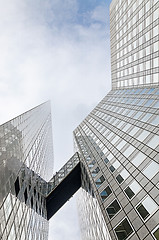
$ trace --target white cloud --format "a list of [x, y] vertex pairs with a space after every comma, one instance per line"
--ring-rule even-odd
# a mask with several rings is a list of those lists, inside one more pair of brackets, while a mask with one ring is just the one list
[[[104, 3], [102, 3], [96, 7], [91, 13], [91, 19], [94, 20], [98, 21], [104, 24], [105, 26], [107, 22], [108, 25], [107, 21], [109, 20], [109, 16], [107, 11], [106, 10], [106, 4]], [[108, 29], [107, 29], [108, 31], [110, 30]]]
[[[1, 113], [0, 122], [2, 123], [31, 108], [46, 100], [51, 99], [52, 103], [55, 165], [56, 170], [64, 164], [70, 157], [73, 152], [72, 135], [73, 130], [102, 98], [110, 88], [110, 80], [109, 39], [106, 38], [106, 31], [104, 23], [104, 9], [102, 4], [96, 7], [90, 14], [90, 20], [88, 25], [83, 25], [77, 21], [78, 7], [78, 1], [74, 0], [48, 0], [44, 1], [40, 0], [16, 0], [12, 1], [8, 0], [4, 1], [0, 0], [0, 76], [0, 103]], [[56, 233], [56, 226], [54, 231]]]

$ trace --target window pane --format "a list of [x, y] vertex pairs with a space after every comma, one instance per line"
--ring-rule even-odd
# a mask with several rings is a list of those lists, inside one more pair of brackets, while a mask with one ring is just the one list
[[159, 108], [159, 101], [157, 101], [153, 107], [155, 108]]
[[132, 161], [133, 164], [137, 167], [143, 162], [146, 157], [146, 155], [141, 152], [139, 152], [134, 158]]
[[149, 99], [145, 104], [146, 107], [149, 107], [152, 103], [154, 100], [153, 99]]
[[140, 214], [141, 215], [143, 219], [145, 219], [156, 210], [157, 210], [158, 207], [152, 199], [148, 196], [143, 202], [138, 205], [140, 206], [137, 206], [137, 209]]
[[119, 184], [120, 183], [123, 181], [124, 181], [124, 180], [120, 174], [116, 177], [116, 178]]
[[136, 127], [134, 127], [130, 132], [129, 134], [133, 136], [135, 135], [140, 128]]
[[105, 180], [105, 177], [104, 179], [103, 175], [95, 182], [97, 187], [100, 187], [101, 185]]
[[149, 121], [147, 120], [153, 115], [149, 113], [145, 114], [145, 115], [141, 120], [145, 122]]
[[146, 210], [147, 208], [147, 210], [151, 215], [158, 207], [155, 202], [151, 199], [152, 198], [148, 196], [142, 203], [145, 208]]
[[103, 201], [109, 196], [112, 192], [109, 186], [107, 186], [100, 194]]
[[153, 234], [157, 240], [159, 240], [159, 227]]
[[158, 125], [159, 123], [159, 116], [157, 116], [152, 120], [151, 124], [156, 125]]
[[159, 164], [155, 162], [151, 162], [151, 163], [143, 172], [143, 173], [148, 179], [152, 179], [157, 173], [159, 170]]
[[112, 218], [121, 208], [116, 199], [106, 210], [110, 218]]
[[98, 166], [97, 168], [92, 171], [92, 176], [95, 177], [100, 170]]
[[131, 190], [136, 194], [137, 193], [141, 190], [141, 186], [134, 180], [130, 185]]
[[133, 231], [128, 221], [126, 220], [128, 219], [124, 219], [115, 229], [116, 234], [118, 238], [118, 240], [125, 240]]
[[119, 161], [117, 159], [113, 164], [114, 168], [117, 169], [120, 165]]
[[135, 149], [133, 146], [129, 146], [123, 153], [126, 157], [129, 157]]
[[104, 160], [105, 163], [108, 163], [109, 161], [106, 157]]
[[131, 187], [127, 187], [125, 190], [125, 192], [130, 199], [136, 194], [129, 188]]
[[123, 140], [117, 145], [117, 149], [120, 150], [127, 142], [124, 140]]
[[158, 146], [159, 142], [159, 136], [158, 135], [154, 135], [154, 136], [147, 144], [148, 146], [154, 149]]
[[149, 213], [142, 204], [142, 202], [137, 208], [137, 210], [143, 219], [146, 219], [150, 214]]
[[111, 171], [112, 172], [116, 171], [115, 170], [115, 168], [111, 165], [109, 168]]
[[148, 138], [146, 137], [151, 133], [145, 130], [143, 130], [143, 132], [136, 138], [140, 141], [144, 141], [146, 139], [144, 138]]
[[93, 167], [96, 162], [95, 161], [94, 159], [88, 166], [91, 168]]

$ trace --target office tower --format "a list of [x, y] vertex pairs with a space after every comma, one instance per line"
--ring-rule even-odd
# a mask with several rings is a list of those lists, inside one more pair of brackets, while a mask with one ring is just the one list
[[74, 131], [75, 146], [86, 169], [95, 196], [93, 197], [85, 191], [81, 190], [78, 201], [81, 223], [82, 239], [128, 239], [135, 240], [140, 239], [148, 240], [159, 239], [159, 157], [158, 153], [159, 149], [159, 63], [158, 59], [159, 53], [159, 15], [159, 2], [155, 0], [113, 0], [110, 6], [111, 57], [112, 89], [108, 94]]
[[[0, 126], [0, 203], [0, 239], [6, 240], [43, 239], [47, 239], [48, 235], [48, 221], [46, 220], [47, 216], [44, 196], [41, 193], [42, 186], [42, 181], [46, 180], [47, 181], [52, 177], [53, 167], [52, 141], [50, 104], [47, 102], [23, 114]], [[45, 180], [41, 180], [42, 177]]]

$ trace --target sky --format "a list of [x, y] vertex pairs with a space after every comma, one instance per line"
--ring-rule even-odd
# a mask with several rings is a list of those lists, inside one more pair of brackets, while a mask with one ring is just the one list
[[[107, 93], [111, 89], [110, 76], [110, 48], [109, 25], [109, 8], [110, 0], [36, 0], [4, 0], [0, 0], [0, 103], [0, 124], [14, 117], [47, 100], [51, 100], [54, 150], [54, 171], [56, 171], [70, 158], [74, 151], [72, 133], [73, 131], [96, 105]], [[63, 240], [68, 239], [79, 240], [80, 238], [75, 199], [73, 196], [65, 205], [50, 221], [50, 227], [49, 240]]]

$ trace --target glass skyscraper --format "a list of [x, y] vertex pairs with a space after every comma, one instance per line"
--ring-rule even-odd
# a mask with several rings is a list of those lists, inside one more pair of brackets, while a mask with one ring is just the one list
[[41, 192], [41, 181], [39, 181], [40, 176], [47, 181], [52, 177], [53, 167], [52, 139], [50, 106], [49, 102], [47, 102], [23, 114], [0, 126], [0, 239], [6, 240], [22, 240], [27, 239], [31, 240], [36, 239], [47, 239], [48, 235], [48, 222], [46, 219], [46, 212], [45, 199]]
[[81, 187], [78, 196], [79, 215], [80, 221], [82, 240], [159, 240], [159, 63], [158, 59], [159, 53], [159, 2], [155, 0], [113, 0], [110, 6], [111, 58], [112, 89], [97, 106], [74, 131], [74, 138], [75, 154], [53, 177], [53, 163], [50, 107], [48, 102], [41, 105], [0, 126], [0, 181], [1, 190], [0, 195], [0, 235], [3, 240], [24, 239], [48, 239], [48, 221], [70, 196]]

